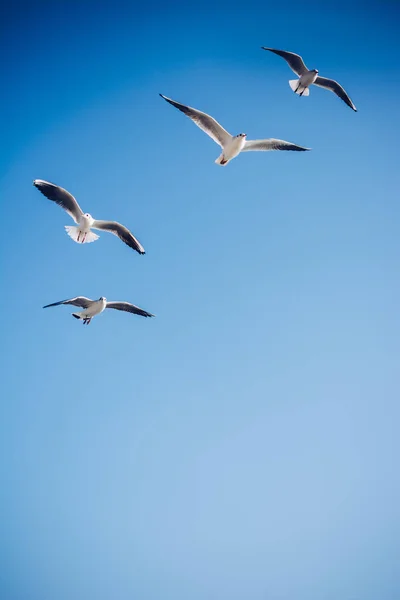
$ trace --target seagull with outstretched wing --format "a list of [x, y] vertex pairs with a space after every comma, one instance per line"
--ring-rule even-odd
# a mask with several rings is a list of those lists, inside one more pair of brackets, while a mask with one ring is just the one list
[[64, 226], [68, 234], [76, 243], [89, 243], [97, 240], [99, 236], [92, 232], [91, 229], [103, 230], [112, 233], [117, 236], [127, 245], [134, 250], [141, 254], [145, 253], [143, 246], [140, 243], [126, 227], [117, 222], [112, 221], [96, 220], [88, 213], [83, 212], [75, 198], [66, 190], [52, 183], [39, 179], [35, 179], [32, 184], [47, 198], [57, 204], [67, 212], [78, 226]]
[[357, 110], [354, 104], [342, 86], [336, 81], [318, 76], [319, 71], [315, 69], [309, 71], [300, 55], [291, 52], [264, 47], [262, 49], [272, 52], [285, 59], [289, 66], [296, 75], [298, 75], [299, 79], [289, 81], [289, 85], [294, 92], [300, 96], [309, 96], [309, 86], [313, 84], [319, 87], [327, 89], [333, 92], [347, 104], [351, 108], [357, 113]]
[[85, 309], [83, 311], [72, 313], [72, 315], [77, 319], [83, 320], [83, 324], [89, 324], [93, 317], [103, 312], [107, 308], [114, 309], [139, 315], [145, 317], [153, 317], [156, 316], [128, 302], [112, 301], [107, 301], [106, 297], [101, 297], [97, 300], [92, 300], [88, 298], [80, 296], [50, 304], [43, 307], [44, 308], [52, 307], [62, 305], [70, 305]]
[[226, 165], [241, 152], [252, 151], [286, 150], [297, 151], [306, 151], [310, 149], [285, 141], [271, 138], [262, 140], [246, 140], [247, 135], [243, 133], [233, 136], [226, 131], [213, 117], [203, 112], [180, 103], [160, 94], [161, 97], [189, 117], [195, 124], [212, 138], [222, 149], [222, 153], [215, 161], [216, 164], [224, 166]]

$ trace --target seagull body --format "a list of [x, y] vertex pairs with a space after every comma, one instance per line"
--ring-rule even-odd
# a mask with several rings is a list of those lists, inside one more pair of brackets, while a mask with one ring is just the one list
[[226, 131], [214, 118], [209, 115], [191, 107], [179, 103], [161, 94], [162, 98], [188, 116], [195, 124], [212, 138], [222, 149], [222, 153], [215, 161], [216, 164], [224, 166], [237, 156], [242, 152], [253, 151], [285, 150], [298, 151], [307, 151], [309, 149], [278, 139], [246, 140], [247, 135], [243, 133], [233, 136]]
[[244, 149], [246, 142], [246, 134], [238, 134], [237, 136], [233, 136], [230, 140], [227, 141], [223, 147], [223, 153], [217, 158], [215, 162], [220, 165], [224, 166], [231, 160], [240, 154]]
[[289, 85], [294, 92], [300, 96], [309, 96], [309, 86], [313, 84], [329, 90], [333, 92], [347, 104], [351, 108], [356, 112], [357, 110], [353, 102], [340, 84], [333, 80], [318, 76], [318, 69], [308, 70], [301, 56], [291, 52], [264, 47], [262, 49], [272, 52], [285, 59], [291, 69], [300, 78], [297, 80], [290, 80]]
[[52, 183], [39, 179], [35, 179], [33, 184], [44, 196], [53, 201], [60, 206], [70, 215], [78, 226], [65, 226], [68, 235], [77, 243], [89, 243], [97, 240], [99, 236], [92, 232], [91, 229], [103, 230], [115, 234], [126, 244], [141, 255], [145, 253], [144, 248], [128, 229], [119, 223], [112, 221], [96, 220], [88, 213], [83, 212], [75, 198], [66, 190]]
[[107, 308], [111, 308], [139, 315], [145, 317], [153, 317], [156, 316], [134, 305], [127, 302], [109, 302], [105, 297], [101, 297], [97, 300], [92, 300], [85, 297], [77, 297], [57, 302], [45, 306], [42, 308], [46, 308], [64, 304], [76, 306], [84, 309], [83, 311], [72, 313], [72, 316], [78, 319], [83, 320], [83, 324], [90, 324], [91, 319], [95, 316], [100, 314]]
[[299, 88], [298, 95], [309, 95], [309, 86], [313, 84], [316, 80], [318, 76], [318, 70], [307, 71], [307, 72], [300, 76], [299, 80], [291, 80], [296, 84], [295, 89]]
[[92, 301], [92, 303], [88, 305], [85, 310], [80, 312], [72, 313], [72, 317], [73, 316], [78, 319], [81, 319], [85, 322], [82, 324], [89, 324], [92, 318], [97, 315], [101, 314], [105, 310], [107, 303], [106, 298], [102, 297], [98, 300]]

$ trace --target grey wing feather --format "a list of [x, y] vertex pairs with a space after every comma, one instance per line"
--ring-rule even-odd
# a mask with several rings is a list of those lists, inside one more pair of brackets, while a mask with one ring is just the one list
[[106, 221], [102, 220], [95, 220], [93, 224], [92, 223], [92, 228], [107, 231], [117, 236], [126, 244], [134, 250], [141, 254], [145, 254], [145, 250], [140, 243], [126, 227], [117, 222]]
[[64, 300], [47, 305], [42, 308], [46, 308], [60, 305], [64, 304], [67, 305], [71, 305], [83, 308], [85, 309], [89, 307], [94, 301], [85, 297], [75, 297], [75, 298]]
[[291, 52], [269, 48], [267, 47], [262, 47], [262, 49], [272, 52], [280, 56], [285, 59], [292, 71], [300, 77], [302, 75], [309, 71], [308, 70], [301, 56], [297, 54]]
[[152, 317], [156, 316], [134, 305], [127, 302], [120, 302], [116, 301], [114, 302], [107, 302], [106, 308], [110, 308], [123, 311], [128, 312], [139, 315], [145, 317]]
[[82, 216], [83, 212], [76, 200], [68, 191], [50, 182], [37, 179], [33, 181], [33, 185], [47, 198], [53, 201], [64, 209], [73, 219], [78, 224], [81, 216]]
[[206, 133], [218, 144], [222, 147], [233, 137], [213, 118], [213, 117], [196, 109], [190, 107], [177, 102], [161, 94], [160, 95], [162, 98], [192, 119], [195, 124]]
[[357, 112], [357, 109], [344, 89], [339, 83], [333, 80], [318, 76], [314, 82], [314, 84], [318, 86], [329, 90], [333, 92], [347, 104], [352, 109]]
[[241, 151], [268, 151], [275, 150], [298, 151], [307, 151], [311, 149], [303, 147], [298, 145], [282, 140], [271, 138], [270, 139], [258, 140], [246, 140], [245, 145]]

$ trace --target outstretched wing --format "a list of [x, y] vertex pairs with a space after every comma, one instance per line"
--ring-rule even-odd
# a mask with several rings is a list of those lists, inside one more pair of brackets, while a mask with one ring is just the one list
[[83, 308], [85, 309], [89, 307], [94, 301], [85, 297], [75, 297], [75, 298], [64, 300], [47, 305], [42, 308], [46, 308], [60, 305], [64, 304], [67, 305], [71, 305]]
[[292, 143], [282, 140], [270, 138], [271, 139], [257, 140], [246, 140], [245, 144], [241, 152], [250, 151], [266, 151], [277, 150], [300, 151], [307, 151], [311, 149], [302, 147]]
[[134, 305], [127, 302], [119, 302], [107, 302], [106, 308], [110, 308], [123, 311], [128, 312], [139, 315], [145, 317], [152, 317], [156, 316]]
[[329, 90], [333, 92], [347, 104], [352, 109], [357, 112], [357, 109], [344, 89], [339, 83], [333, 80], [318, 76], [314, 82], [314, 84], [318, 86]]
[[285, 59], [292, 71], [300, 77], [307, 72], [309, 72], [301, 56], [297, 54], [291, 52], [269, 48], [267, 47], [262, 47], [262, 49], [272, 52], [280, 56]]
[[76, 200], [68, 191], [52, 183], [39, 179], [35, 179], [33, 184], [44, 196], [53, 201], [64, 209], [73, 219], [78, 224], [83, 213], [83, 212]]
[[229, 141], [232, 137], [213, 117], [196, 109], [190, 107], [177, 102], [161, 94], [160, 95], [161, 97], [186, 115], [201, 129], [206, 133], [219, 145], [223, 148]]
[[95, 220], [92, 225], [92, 228], [107, 231], [119, 237], [123, 242], [136, 251], [140, 254], [145, 254], [145, 250], [139, 242], [128, 229], [119, 223], [110, 221], [99, 220]]

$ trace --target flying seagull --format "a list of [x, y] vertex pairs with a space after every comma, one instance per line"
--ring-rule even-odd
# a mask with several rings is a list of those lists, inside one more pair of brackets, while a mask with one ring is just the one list
[[75, 298], [64, 300], [47, 305], [42, 308], [46, 308], [61, 305], [63, 304], [75, 306], [85, 309], [80, 312], [72, 313], [72, 316], [78, 319], [83, 320], [83, 324], [90, 324], [91, 319], [95, 316], [103, 312], [106, 308], [110, 308], [136, 314], [145, 317], [153, 317], [156, 316], [134, 305], [127, 302], [122, 302], [116, 301], [112, 302], [108, 301], [105, 297], [101, 297], [97, 300], [92, 300], [85, 297], [75, 297]]
[[252, 151], [286, 150], [297, 151], [305, 151], [309, 149], [278, 139], [246, 140], [246, 133], [241, 133], [235, 136], [230, 135], [215, 119], [207, 114], [195, 109], [177, 102], [161, 94], [161, 97], [193, 120], [195, 124], [212, 138], [222, 149], [222, 153], [215, 161], [216, 164], [224, 166], [234, 158], [241, 152]]
[[76, 243], [88, 243], [93, 242], [100, 237], [90, 230], [92, 229], [103, 230], [115, 234], [127, 245], [140, 254], [145, 254], [144, 248], [128, 229], [119, 223], [114, 221], [96, 220], [88, 213], [83, 212], [75, 198], [66, 190], [52, 183], [38, 179], [34, 179], [33, 184], [44, 196], [53, 201], [64, 209], [72, 218], [78, 226], [64, 226], [68, 234]]
[[333, 92], [347, 104], [351, 108], [357, 112], [357, 109], [341, 85], [336, 81], [318, 76], [318, 69], [308, 70], [301, 56], [291, 52], [264, 47], [262, 49], [272, 52], [284, 58], [294, 73], [299, 76], [299, 80], [290, 80], [289, 84], [292, 90], [301, 96], [309, 96], [309, 86], [313, 84], [329, 90]]

